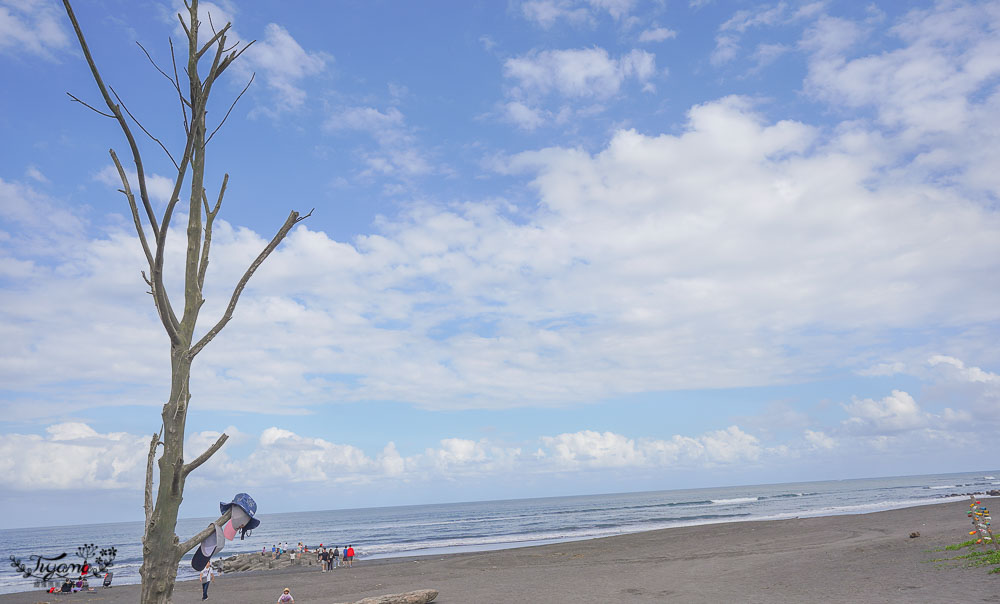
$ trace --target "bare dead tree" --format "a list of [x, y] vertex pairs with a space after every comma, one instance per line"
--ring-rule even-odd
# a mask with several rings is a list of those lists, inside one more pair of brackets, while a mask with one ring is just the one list
[[[193, 358], [229, 323], [244, 288], [253, 274], [296, 224], [308, 217], [292, 210], [281, 227], [240, 278], [221, 317], [198, 341], [193, 338], [203, 301], [202, 295], [212, 237], [213, 223], [221, 207], [229, 177], [226, 173], [214, 205], [210, 205], [204, 183], [207, 144], [226, 118], [208, 135], [206, 116], [209, 95], [221, 75], [253, 42], [226, 47], [230, 23], [215, 31], [205, 44], [199, 44], [198, 0], [186, 0], [187, 16], [177, 14], [187, 39], [188, 63], [181, 71], [187, 78], [186, 92], [178, 72], [172, 41], [170, 46], [173, 65], [172, 76], [155, 64], [149, 53], [142, 49], [158, 72], [168, 80], [180, 103], [186, 140], [183, 151], [176, 157], [134, 117], [116, 91], [104, 82], [68, 0], [62, 0], [107, 111], [99, 110], [70, 94], [71, 99], [116, 122], [125, 137], [136, 169], [137, 199], [128, 174], [113, 149], [109, 152], [118, 172], [148, 268], [141, 272], [170, 343], [171, 386], [168, 399], [162, 408], [162, 429], [151, 438], [147, 461], [144, 504], [145, 512], [141, 604], [170, 603], [180, 558], [212, 532], [210, 527], [182, 542], [174, 532], [187, 476], [220, 449], [229, 436], [223, 434], [205, 451], [185, 464], [183, 449], [186, 419], [191, 397], [189, 386]], [[178, 318], [163, 283], [165, 243], [185, 180], [190, 184], [184, 281], [184, 308]], [[149, 199], [144, 162], [130, 123], [135, 125], [165, 152], [176, 170], [172, 193], [161, 215], [157, 216]], [[154, 460], [159, 474], [157, 493], [153, 500]], [[210, 58], [211, 62], [203, 76], [198, 68]], [[228, 520], [228, 512], [215, 522], [220, 525]], [[162, 447], [158, 461], [155, 454]]]

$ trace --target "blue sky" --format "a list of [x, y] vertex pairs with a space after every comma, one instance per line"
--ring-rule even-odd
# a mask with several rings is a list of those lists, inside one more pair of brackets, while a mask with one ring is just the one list
[[[255, 81], [209, 148], [209, 196], [228, 172], [231, 178], [214, 240], [202, 323], [212, 324], [242, 271], [291, 210], [314, 210], [253, 278], [230, 325], [195, 361], [187, 451], [192, 458], [224, 430], [232, 439], [188, 481], [182, 515], [202, 516], [237, 491], [250, 491], [267, 512], [987, 469], [1000, 418], [998, 157], [1000, 150], [1000, 2], [727, 2], [707, 0], [513, 0], [506, 2], [203, 2], [203, 21], [232, 22], [236, 38], [256, 41], [215, 90], [208, 119], [218, 121], [253, 72]], [[83, 501], [93, 521], [139, 519], [146, 440], [157, 428], [168, 381], [167, 341], [140, 276], [141, 252], [107, 151], [128, 149], [113, 123], [68, 100], [66, 91], [95, 104], [100, 100], [59, 3], [41, 0], [0, 0], [0, 187], [0, 526], [36, 525], [71, 517]], [[102, 73], [144, 125], [174, 150], [182, 144], [177, 101], [135, 42], [166, 66], [180, 2], [90, 0], [75, 7]], [[154, 143], [142, 141], [154, 202], [162, 209], [172, 167]], [[176, 261], [167, 285], [179, 295]]]

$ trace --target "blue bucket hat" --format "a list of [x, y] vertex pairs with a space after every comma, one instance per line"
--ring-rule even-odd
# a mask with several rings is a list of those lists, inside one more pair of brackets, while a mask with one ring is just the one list
[[244, 511], [249, 518], [249, 520], [246, 525], [241, 527], [234, 527], [241, 531], [241, 539], [245, 538], [254, 529], [258, 527], [260, 523], [259, 519], [254, 518], [257, 508], [256, 504], [252, 497], [245, 493], [238, 493], [230, 503], [220, 502], [220, 513], [226, 513], [234, 504]]

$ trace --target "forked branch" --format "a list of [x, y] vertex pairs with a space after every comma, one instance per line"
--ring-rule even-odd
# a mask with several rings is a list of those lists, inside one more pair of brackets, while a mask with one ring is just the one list
[[191, 472], [204, 463], [216, 452], [221, 448], [228, 438], [228, 434], [222, 433], [215, 443], [209, 447], [206, 451], [190, 462], [184, 465], [182, 469], [182, 476], [186, 477]]
[[217, 201], [213, 209], [209, 207], [207, 197], [203, 194], [203, 199], [204, 209], [206, 213], [206, 221], [204, 229], [204, 240], [200, 262], [198, 270], [198, 292], [203, 291], [204, 282], [209, 262], [209, 256], [212, 240], [214, 221], [220, 209], [227, 186], [229, 175], [227, 172], [224, 177], [219, 193]]
[[264, 249], [251, 264], [240, 280], [235, 288], [225, 312], [221, 319], [191, 348], [188, 354], [192, 359], [220, 332], [231, 319], [241, 294], [247, 283], [253, 274], [296, 224], [311, 216], [313, 209], [307, 214], [301, 217], [298, 212], [292, 211], [283, 225]]

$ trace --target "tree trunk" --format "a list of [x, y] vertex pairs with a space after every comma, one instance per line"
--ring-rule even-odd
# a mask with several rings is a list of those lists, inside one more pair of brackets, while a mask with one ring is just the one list
[[179, 551], [179, 540], [176, 534], [176, 524], [186, 477], [183, 472], [183, 442], [185, 430], [187, 405], [190, 397], [189, 386], [191, 360], [187, 353], [190, 346], [190, 335], [182, 334], [182, 341], [172, 348], [172, 382], [170, 399], [163, 409], [163, 453], [158, 461], [159, 471], [159, 482], [156, 503], [143, 539], [143, 562], [139, 571], [142, 578], [141, 603], [146, 604], [170, 604], [179, 563], [184, 553]]

